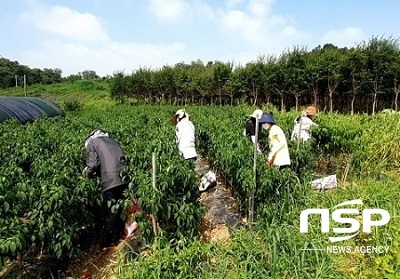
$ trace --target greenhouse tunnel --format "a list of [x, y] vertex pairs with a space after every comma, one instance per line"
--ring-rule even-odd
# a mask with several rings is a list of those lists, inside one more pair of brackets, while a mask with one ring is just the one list
[[45, 100], [39, 98], [33, 97], [6, 97], [0, 96], [0, 123], [10, 119], [16, 118], [22, 123], [31, 122], [38, 118], [44, 117], [48, 117], [65, 116], [64, 112], [59, 108], [55, 105]]

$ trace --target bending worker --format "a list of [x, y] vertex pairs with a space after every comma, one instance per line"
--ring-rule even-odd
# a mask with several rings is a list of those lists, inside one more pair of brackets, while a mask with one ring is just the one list
[[125, 156], [117, 141], [109, 137], [109, 134], [101, 130], [94, 130], [88, 137], [85, 142], [85, 147], [88, 153], [86, 163], [85, 171], [89, 177], [94, 177], [99, 176], [101, 179], [100, 191], [102, 192], [103, 200], [104, 215], [105, 241], [101, 244], [105, 248], [115, 246], [124, 235], [124, 223], [120, 216], [122, 210], [120, 207], [115, 213], [111, 207], [116, 204], [119, 200], [123, 199], [123, 191], [127, 189], [128, 183], [124, 183], [120, 175], [120, 172], [127, 164]]

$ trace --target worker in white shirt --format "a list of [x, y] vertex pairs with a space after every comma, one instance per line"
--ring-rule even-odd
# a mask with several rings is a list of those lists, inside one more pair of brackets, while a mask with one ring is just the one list
[[[256, 109], [247, 121], [244, 128], [243, 135], [248, 137], [251, 143], [255, 144], [256, 132], [256, 119], [260, 119], [262, 117], [263, 113], [261, 109]], [[262, 153], [260, 143], [260, 139], [258, 135], [258, 139], [259, 141], [257, 144], [257, 151], [260, 153]], [[261, 125], [259, 122], [259, 132], [261, 132]]]
[[311, 127], [318, 124], [313, 122], [313, 118], [317, 113], [316, 107], [310, 106], [308, 107], [307, 107], [305, 111], [303, 111], [301, 115], [295, 119], [294, 123], [295, 122], [291, 137], [291, 140], [296, 140], [298, 139], [303, 141], [304, 142], [308, 141], [311, 137]]
[[185, 159], [190, 161], [194, 163], [197, 159], [197, 154], [195, 146], [195, 128], [193, 124], [189, 118], [189, 114], [183, 109], [179, 109], [175, 114], [173, 118], [173, 122], [176, 126], [176, 141], [178, 148], [179, 152], [182, 154]]
[[288, 147], [286, 137], [283, 131], [276, 123], [272, 114], [264, 114], [259, 121], [262, 125], [262, 129], [267, 130], [269, 134], [270, 151], [269, 152], [267, 162], [267, 166], [275, 166], [279, 170], [290, 167], [291, 162], [290, 159]]

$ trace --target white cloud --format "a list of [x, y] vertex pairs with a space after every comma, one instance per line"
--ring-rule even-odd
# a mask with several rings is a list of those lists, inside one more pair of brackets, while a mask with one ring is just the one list
[[215, 21], [215, 13], [212, 7], [205, 2], [201, 1], [202, 2], [198, 1], [199, 2], [194, 3], [193, 7], [192, 7], [194, 14], [195, 19], [197, 20], [204, 19], [208, 21], [213, 22]]
[[275, 1], [273, 0], [250, 0], [248, 6], [249, 13], [257, 17], [262, 17], [267, 16], [271, 13], [272, 7]]
[[190, 4], [183, 0], [150, 0], [150, 7], [149, 5], [151, 11], [159, 20], [169, 22], [176, 22], [182, 20], [190, 12], [191, 8]]
[[293, 26], [286, 26], [282, 31], [282, 35], [286, 37], [292, 37], [297, 35], [298, 33], [297, 29]]
[[123, 71], [128, 74], [141, 67], [145, 67], [158, 68], [168, 64], [172, 65], [187, 59], [185, 55], [186, 48], [184, 44], [177, 43], [154, 45], [156, 44], [142, 44], [119, 42], [113, 42], [101, 48], [96, 49], [77, 43], [66, 43], [56, 40], [50, 40], [42, 43], [39, 49], [32, 50], [22, 54], [24, 63], [31, 67], [42, 68], [61, 68], [64, 77], [71, 74], [75, 74], [80, 71], [89, 70], [94, 70], [100, 76], [112, 75], [115, 71]]
[[[133, 42], [118, 42], [109, 40], [107, 33], [103, 30], [100, 19], [91, 14], [79, 12], [66, 7], [57, 6], [49, 7], [33, 0], [31, 4], [32, 10], [20, 16], [22, 21], [33, 26], [44, 34], [43, 40], [33, 49], [21, 53], [19, 59], [29, 66], [35, 68], [61, 68], [64, 76], [87, 70], [94, 70], [100, 76], [110, 75], [116, 71], [124, 71], [128, 73], [140, 67], [161, 67], [167, 64], [174, 64], [191, 59], [186, 56], [186, 46], [181, 43], [175, 43], [141, 44]], [[177, 18], [186, 9], [185, 1], [174, 0], [171, 2], [153, 1], [153, 5], [159, 3], [159, 14], [165, 7], [164, 14]], [[97, 44], [89, 44], [95, 42]]]
[[294, 39], [299, 36], [299, 32], [287, 19], [282, 16], [276, 15], [273, 14], [272, 8], [275, 1], [273, 0], [247, 0], [241, 9], [238, 8], [234, 9], [229, 8], [235, 4], [239, 3], [239, 1], [231, 0], [228, 6], [225, 10], [219, 10], [217, 13], [217, 20], [219, 20], [222, 28], [221, 32], [227, 32], [232, 34], [237, 37], [241, 37], [248, 43], [254, 46], [263, 46], [277, 44], [272, 41], [278, 38]]
[[58, 35], [62, 37], [76, 41], [89, 42], [96, 42], [108, 40], [108, 36], [105, 30], [103, 30], [100, 19], [93, 15], [92, 14], [79, 12], [66, 7], [58, 6], [49, 7], [37, 6], [33, 11], [22, 14], [20, 18], [23, 22], [31, 24], [39, 30], [42, 31]]
[[227, 7], [230, 8], [236, 7], [236, 6], [245, 2], [247, 0], [227, 0]]
[[359, 28], [350, 27], [346, 27], [346, 28], [338, 30], [332, 30], [326, 33], [322, 36], [322, 39], [321, 44], [330, 43], [340, 47], [345, 47], [343, 46], [352, 47], [358, 42], [362, 41], [364, 37], [363, 31]]
[[255, 43], [263, 39], [263, 25], [261, 21], [250, 17], [242, 11], [236, 10], [227, 12], [222, 15], [221, 19], [223, 26], [227, 31], [232, 32], [237, 35], [244, 37], [248, 42]]
[[[191, 49], [187, 49], [185, 44], [177, 42], [168, 43], [160, 42], [156, 44], [141, 44], [130, 41], [124, 42], [114, 42], [108, 39], [107, 33], [103, 30], [100, 19], [88, 13], [83, 13], [63, 7], [37, 7], [31, 12], [24, 14], [22, 18], [40, 30], [59, 35], [42, 42], [33, 50], [22, 53], [19, 59], [31, 67], [44, 68], [61, 68], [64, 76], [75, 74], [79, 71], [94, 70], [100, 76], [110, 75], [115, 71], [124, 71], [128, 73], [140, 67], [158, 68], [167, 65], [173, 65], [179, 62], [189, 62], [197, 59], [210, 60], [233, 59], [238, 62], [256, 59], [258, 54], [269, 53], [280, 53], [285, 48], [293, 44], [298, 44], [302, 40], [306, 40], [307, 36], [300, 31], [285, 17], [273, 14], [272, 7], [274, 0], [228, 0], [223, 7], [215, 7], [202, 0], [185, 1], [181, 0], [149, 0], [149, 7], [159, 20], [173, 22], [193, 16], [202, 24], [209, 26], [211, 36], [218, 36], [223, 40], [233, 44], [231, 50], [227, 46], [221, 54], [213, 49], [212, 43], [209, 48], [198, 44]], [[99, 42], [96, 44], [86, 44], [89, 42]], [[196, 35], [196, 26], [192, 31]]]

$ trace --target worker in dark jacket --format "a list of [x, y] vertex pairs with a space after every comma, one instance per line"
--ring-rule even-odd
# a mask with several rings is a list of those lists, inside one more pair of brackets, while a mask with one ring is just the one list
[[127, 165], [127, 162], [124, 154], [117, 141], [109, 137], [108, 133], [101, 130], [94, 130], [85, 141], [85, 147], [87, 151], [86, 167], [85, 171], [89, 177], [94, 177], [99, 176], [101, 179], [101, 183], [100, 190], [103, 196], [103, 205], [105, 213], [104, 220], [104, 224], [106, 237], [103, 247], [110, 247], [116, 245], [123, 235], [124, 223], [121, 218], [121, 209], [117, 210], [117, 212], [113, 212], [109, 204], [113, 205], [123, 198], [123, 192], [127, 187], [128, 183], [124, 182], [120, 175], [121, 170]]

